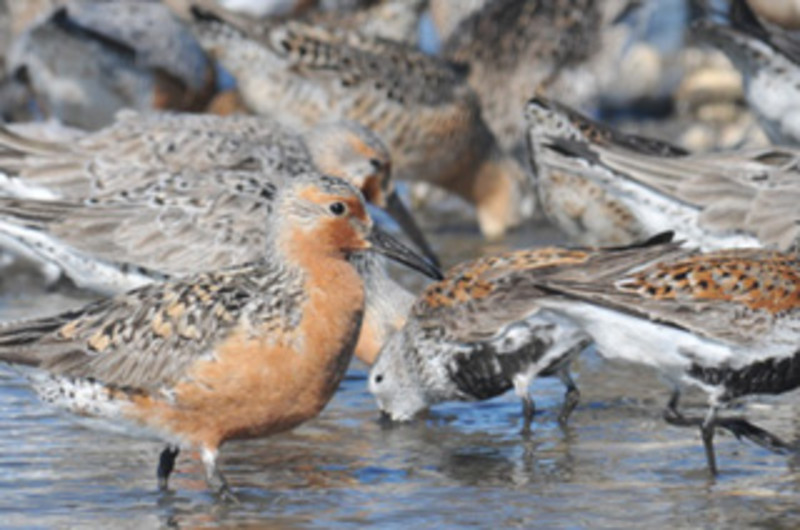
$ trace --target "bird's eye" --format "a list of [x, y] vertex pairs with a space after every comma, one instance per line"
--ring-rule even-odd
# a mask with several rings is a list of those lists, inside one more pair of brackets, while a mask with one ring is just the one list
[[341, 202], [337, 202], [330, 204], [329, 209], [333, 214], [337, 216], [341, 216], [345, 214], [347, 210], [347, 208], [345, 204]]
[[375, 380], [374, 378], [375, 383], [380, 383], [383, 381], [384, 377], [382, 374], [378, 374], [377, 376], [376, 374]]

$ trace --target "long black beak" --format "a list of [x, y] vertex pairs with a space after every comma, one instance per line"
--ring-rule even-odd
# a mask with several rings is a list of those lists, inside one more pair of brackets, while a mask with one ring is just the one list
[[424, 274], [436, 280], [444, 279], [442, 273], [438, 267], [420, 256], [413, 251], [385, 232], [373, 225], [372, 231], [368, 239], [374, 250], [384, 255], [393, 260], [403, 264]]
[[400, 226], [403, 231], [430, 262], [438, 267], [440, 266], [440, 261], [428, 242], [411, 214], [395, 190], [387, 198], [386, 211]]

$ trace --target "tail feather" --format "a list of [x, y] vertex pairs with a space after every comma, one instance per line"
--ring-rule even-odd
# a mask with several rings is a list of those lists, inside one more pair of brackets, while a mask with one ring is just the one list
[[48, 356], [47, 353], [53, 349], [46, 344], [41, 343], [42, 337], [54, 332], [79, 314], [78, 312], [68, 312], [56, 316], [43, 318], [34, 320], [11, 322], [0, 324], [0, 362], [18, 365], [37, 367], [41, 365]]
[[775, 435], [761, 428], [742, 418], [723, 418], [718, 421], [718, 425], [735, 435], [738, 440], [744, 438], [772, 452], [779, 454], [788, 454], [797, 453], [800, 448], [797, 443], [788, 443]]

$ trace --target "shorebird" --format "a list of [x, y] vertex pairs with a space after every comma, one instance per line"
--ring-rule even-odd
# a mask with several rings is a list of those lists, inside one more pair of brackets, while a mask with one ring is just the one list
[[724, 52], [742, 74], [745, 97], [749, 106], [753, 110], [765, 132], [772, 142], [780, 144], [800, 144], [800, 81], [800, 39], [795, 35], [775, 25], [763, 23], [758, 19], [744, 0], [732, 0], [729, 12], [729, 26], [704, 20], [696, 23], [693, 29], [698, 36], [714, 45]]
[[[717, 474], [713, 440], [715, 428], [722, 427], [776, 451], [792, 449], [778, 438], [742, 419], [718, 418], [718, 410], [737, 398], [758, 394], [782, 394], [800, 386], [800, 262], [796, 254], [758, 249], [740, 249], [703, 253], [682, 248], [677, 243], [653, 243], [635, 248], [596, 251], [582, 262], [568, 265], [536, 279], [536, 286], [548, 294], [535, 303], [574, 321], [593, 338], [600, 354], [606, 358], [651, 366], [675, 386], [664, 419], [678, 425], [699, 425], [710, 471]], [[709, 408], [704, 418], [689, 419], [677, 410], [681, 386], [697, 386], [709, 395]]]
[[365, 301], [363, 283], [348, 256], [365, 251], [376, 252], [430, 274], [431, 266], [391, 238], [373, 228], [360, 192], [341, 179], [314, 176], [296, 178], [276, 188], [274, 206], [277, 212], [268, 237], [258, 243], [261, 257], [251, 263], [153, 284], [52, 317], [0, 326], [0, 360], [33, 368], [28, 377], [42, 400], [119, 431], [153, 437], [167, 442], [158, 467], [159, 486], [165, 488], [180, 448], [199, 448], [209, 487], [224, 498], [232, 495], [216, 463], [219, 446], [229, 440], [261, 437], [288, 430], [317, 415], [330, 399], [344, 375], [359, 334]]
[[[339, 175], [361, 188], [369, 201], [388, 208], [407, 230], [412, 217], [404, 214], [389, 177], [390, 164], [384, 148], [374, 136], [356, 124], [345, 122], [321, 126], [305, 135], [305, 140], [266, 118], [241, 116], [222, 118], [210, 116], [159, 114], [151, 115], [125, 114], [113, 126], [69, 142], [38, 141], [0, 128], [0, 168], [12, 176], [2, 186], [20, 199], [0, 199], [0, 239], [8, 248], [53, 266], [80, 287], [107, 293], [121, 292], [161, 278], [246, 263], [257, 258], [274, 216], [274, 182], [319, 170]], [[352, 258], [365, 277], [368, 303], [363, 332], [356, 354], [364, 362], [371, 363], [387, 334], [399, 326], [414, 297], [389, 277], [379, 256], [369, 253]]]
[[521, 250], [465, 262], [449, 270], [442, 281], [429, 285], [416, 301], [403, 328], [388, 339], [370, 372], [368, 386], [383, 414], [396, 421], [409, 421], [420, 411], [437, 403], [450, 400], [468, 401], [490, 399], [513, 388], [523, 403], [524, 432], [529, 429], [536, 408], [528, 390], [531, 383], [538, 375], [558, 375], [567, 388], [564, 405], [558, 419], [564, 423], [578, 402], [579, 392], [569, 373], [569, 364], [590, 342], [589, 337], [567, 319], [538, 307], [537, 300], [542, 294], [530, 279], [549, 270], [584, 261], [589, 255], [586, 251], [549, 248], [532, 250]]
[[673, 230], [677, 237], [707, 250], [736, 247], [769, 246], [786, 250], [797, 240], [800, 230], [795, 220], [800, 218], [800, 151], [787, 148], [772, 148], [692, 155], [682, 149], [654, 139], [622, 133], [593, 121], [566, 106], [544, 98], [534, 98], [527, 105], [530, 153], [536, 173], [535, 182], [544, 215], [578, 243], [591, 245], [623, 245], [649, 237], [663, 230]]
[[442, 47], [442, 54], [451, 60], [469, 65], [469, 83], [480, 97], [484, 117], [505, 151], [517, 149], [524, 141], [524, 120], [521, 110], [532, 94], [552, 91], [561, 97], [581, 100], [585, 82], [568, 82], [554, 86], [562, 76], [568, 76], [571, 70], [583, 66], [600, 48], [600, 32], [602, 20], [602, 3], [591, 0], [556, 0], [547, 2], [532, 0], [492, 0], [463, 20]]
[[462, 71], [454, 65], [401, 44], [367, 37], [355, 32], [332, 30], [295, 21], [256, 25], [240, 19], [224, 21], [215, 14], [195, 7], [191, 9], [192, 26], [200, 42], [236, 79], [245, 104], [257, 113], [274, 116], [296, 126], [307, 127], [321, 120], [346, 119], [356, 121], [376, 132], [390, 149], [395, 177], [404, 180], [421, 180], [443, 187], [475, 205], [481, 230], [487, 237], [498, 237], [521, 219], [524, 202], [521, 198], [527, 180], [520, 165], [500, 149], [482, 118], [478, 98], [466, 82]]
[[58, 8], [48, 17], [39, 21], [16, 39], [10, 52], [7, 68], [17, 79], [23, 79], [29, 84], [42, 111], [68, 124], [94, 130], [111, 122], [115, 113], [122, 108], [196, 110], [202, 109], [212, 96], [215, 88], [215, 68], [190, 32], [163, 4], [151, 2], [89, 2], [74, 3]]
[[[64, 129], [64, 141], [36, 139], [40, 131], [32, 125], [0, 127], [0, 169], [6, 178], [0, 181], [0, 191], [11, 196], [79, 201], [107, 199], [125, 203], [145, 200], [154, 182], [153, 172], [209, 171], [226, 170], [245, 171], [250, 167], [254, 172], [271, 171], [294, 174], [317, 170], [325, 174], [342, 178], [359, 187], [369, 202], [388, 211], [418, 246], [435, 262], [434, 253], [396, 192], [388, 150], [375, 134], [354, 122], [342, 121], [323, 123], [300, 134], [274, 120], [251, 116], [220, 117], [201, 115], [164, 113], [139, 113], [126, 111], [118, 114], [113, 124], [98, 131], [84, 134]], [[47, 133], [59, 134], [47, 125]]]

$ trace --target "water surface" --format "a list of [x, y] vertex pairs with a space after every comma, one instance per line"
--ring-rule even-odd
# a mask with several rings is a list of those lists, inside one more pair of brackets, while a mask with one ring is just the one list
[[[423, 420], [392, 428], [380, 425], [373, 401], [365, 389], [366, 369], [356, 363], [335, 398], [319, 418], [292, 432], [257, 441], [228, 443], [222, 451], [221, 466], [243, 502], [233, 506], [218, 503], [206, 490], [199, 460], [182, 454], [166, 495], [156, 490], [155, 468], [161, 445], [89, 430], [40, 404], [21, 376], [3, 367], [0, 375], [0, 525], [10, 528], [91, 527], [138, 528], [168, 526], [191, 528], [243, 527], [338, 528], [369, 524], [389, 528], [466, 526], [481, 527], [592, 528], [796, 528], [800, 522], [800, 473], [793, 459], [773, 454], [721, 432], [716, 443], [721, 474], [715, 481], [708, 477], [698, 431], [667, 426], [659, 414], [668, 394], [667, 387], [646, 369], [607, 363], [589, 351], [574, 367], [583, 398], [565, 430], [555, 420], [564, 392], [557, 379], [541, 379], [532, 386], [539, 412], [530, 436], [520, 434], [520, 403], [511, 393], [484, 403], [439, 405]], [[511, 238], [505, 245], [484, 246], [472, 230], [455, 223], [438, 231], [445, 262], [452, 263], [478, 253], [558, 240], [552, 230], [528, 230]], [[37, 292], [17, 282], [6, 283], [1, 316], [14, 319], [81, 303], [57, 292]], [[790, 439], [799, 436], [796, 393], [780, 398], [760, 401], [736, 411]], [[701, 410], [703, 395], [690, 393], [685, 401]]]

